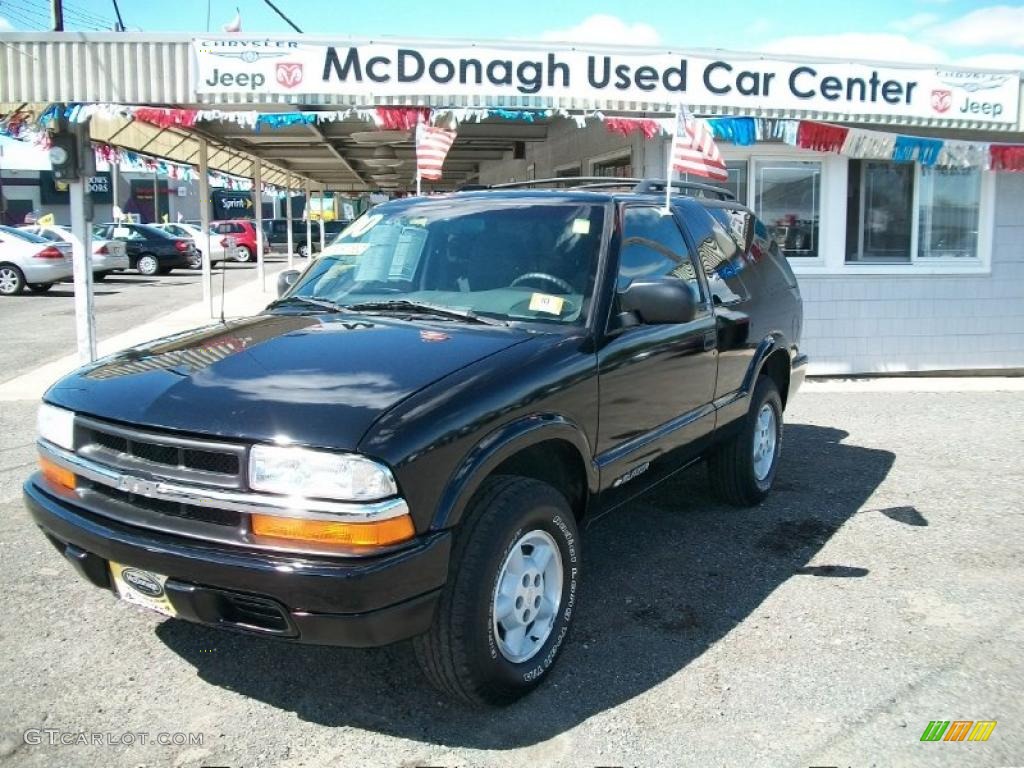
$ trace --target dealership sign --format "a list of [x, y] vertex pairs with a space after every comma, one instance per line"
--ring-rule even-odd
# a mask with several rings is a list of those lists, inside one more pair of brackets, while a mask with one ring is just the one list
[[1019, 75], [952, 68], [879, 66], [855, 62], [794, 60], [745, 54], [697, 55], [635, 49], [616, 51], [519, 44], [475, 46], [434, 43], [333, 43], [291, 39], [231, 37], [194, 38], [194, 89], [197, 97], [253, 94], [324, 100], [332, 97], [363, 98], [368, 105], [387, 97], [539, 97], [574, 100], [574, 106], [617, 104], [673, 105], [679, 103], [703, 107], [790, 110], [1015, 124], [1018, 116]]

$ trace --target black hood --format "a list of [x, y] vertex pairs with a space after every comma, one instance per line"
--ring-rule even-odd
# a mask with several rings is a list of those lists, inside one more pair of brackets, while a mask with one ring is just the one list
[[448, 322], [415, 322], [378, 316], [266, 314], [246, 320], [205, 328], [129, 349], [83, 368], [59, 381], [44, 397], [48, 401], [85, 414], [126, 423], [220, 437], [262, 440], [285, 437], [301, 444], [353, 449], [372, 423], [395, 404], [454, 371], [530, 338], [525, 331]]

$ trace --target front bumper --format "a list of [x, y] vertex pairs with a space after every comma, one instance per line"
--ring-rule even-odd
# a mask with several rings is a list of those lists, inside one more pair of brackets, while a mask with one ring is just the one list
[[448, 570], [451, 536], [445, 531], [419, 539], [415, 546], [377, 557], [339, 558], [277, 554], [206, 542], [191, 541], [164, 533], [136, 528], [86, 511], [42, 487], [36, 475], [24, 484], [24, 498], [29, 511], [46, 536], [84, 578], [96, 586], [112, 590], [108, 562], [112, 561], [169, 576], [164, 588], [179, 617], [199, 623], [258, 634], [280, 637], [303, 643], [360, 647], [385, 645], [423, 633], [429, 628]]

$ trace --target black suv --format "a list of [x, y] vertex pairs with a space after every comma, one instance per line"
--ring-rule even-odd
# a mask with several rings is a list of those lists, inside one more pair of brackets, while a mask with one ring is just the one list
[[328, 254], [284, 278], [284, 295], [258, 316], [143, 345], [82, 368], [48, 390], [39, 414], [41, 469], [23, 487], [29, 511], [47, 537], [87, 580], [130, 601], [190, 621], [309, 643], [375, 647], [411, 637], [426, 676], [442, 689], [471, 703], [504, 703], [523, 695], [546, 675], [562, 647], [577, 605], [584, 562], [580, 528], [703, 456], [720, 497], [741, 506], [761, 502], [774, 482], [783, 435], [782, 411], [803, 380], [806, 358], [799, 351], [803, 307], [796, 280], [766, 227], [723, 191], [687, 183], [664, 210], [664, 182], [604, 181], [588, 189], [496, 189], [384, 203], [356, 221]]
[[[288, 244], [288, 219], [265, 219], [262, 223], [265, 241], [268, 245], [271, 251], [278, 252], [286, 251]], [[307, 221], [300, 219], [293, 219], [291, 223], [292, 229], [292, 242], [297, 254], [303, 257], [308, 257], [307, 238]], [[330, 243], [351, 222], [339, 220], [324, 221], [324, 235], [326, 243]], [[309, 230], [314, 254], [320, 251], [320, 221], [311, 221]]]

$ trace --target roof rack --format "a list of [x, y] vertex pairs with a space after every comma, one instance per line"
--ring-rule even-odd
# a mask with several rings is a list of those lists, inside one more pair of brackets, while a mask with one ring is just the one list
[[[647, 179], [628, 177], [621, 178], [602, 176], [574, 176], [572, 177], [560, 177], [503, 183], [491, 185], [489, 189], [510, 189], [554, 185], [583, 189], [596, 189], [622, 187], [631, 187], [631, 191], [636, 194], [651, 194], [665, 191], [666, 183], [665, 179]], [[671, 181], [672, 188], [685, 192], [699, 192], [701, 197], [714, 196], [721, 200], [735, 200], [733, 193], [724, 188], [699, 182], [681, 181]]]

